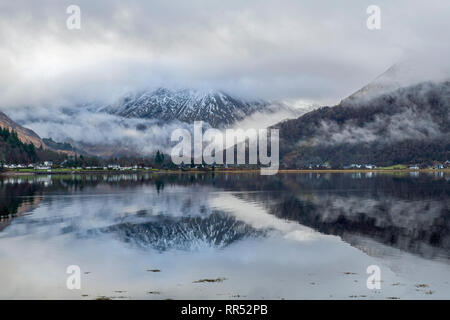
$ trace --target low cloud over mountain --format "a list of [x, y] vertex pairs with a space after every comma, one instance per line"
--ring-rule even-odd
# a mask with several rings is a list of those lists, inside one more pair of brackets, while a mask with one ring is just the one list
[[438, 82], [426, 82], [402, 88], [374, 97], [360, 97], [352, 99], [346, 99], [338, 105], [333, 107], [324, 107], [306, 114], [296, 119], [286, 121], [274, 126], [279, 128], [281, 140], [280, 145], [285, 165], [292, 167], [304, 167], [310, 165], [323, 164], [327, 163], [339, 167], [353, 163], [373, 163], [379, 165], [389, 165], [397, 163], [421, 163], [434, 160], [445, 161], [450, 158], [450, 81]]

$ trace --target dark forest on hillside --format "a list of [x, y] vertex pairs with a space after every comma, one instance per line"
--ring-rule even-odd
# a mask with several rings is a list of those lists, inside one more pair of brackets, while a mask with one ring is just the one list
[[273, 127], [280, 129], [280, 156], [284, 165], [288, 167], [304, 167], [310, 165], [329, 163], [333, 167], [338, 167], [354, 163], [389, 165], [401, 163], [423, 163], [435, 161], [445, 161], [450, 159], [450, 81], [440, 83], [422, 83], [418, 85], [400, 89], [388, 94], [382, 95], [372, 99], [346, 100], [334, 107], [324, 107], [308, 113], [296, 119], [285, 121]]

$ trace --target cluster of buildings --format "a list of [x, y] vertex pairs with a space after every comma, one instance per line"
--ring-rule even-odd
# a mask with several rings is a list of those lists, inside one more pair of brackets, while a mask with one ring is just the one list
[[108, 166], [102, 167], [86, 167], [86, 169], [91, 170], [89, 169], [96, 170], [94, 169], [103, 170], [116, 170], [120, 171], [137, 170], [150, 170], [153, 168], [151, 167], [141, 166], [137, 165], [131, 166], [124, 166], [113, 164], [109, 164]]
[[441, 169], [450, 168], [450, 161], [448, 160], [443, 163], [436, 162], [432, 164], [424, 164], [420, 165], [416, 164], [410, 165], [407, 167], [411, 170], [428, 169]]
[[71, 169], [84, 170], [105, 170], [124, 171], [143, 170], [149, 170], [153, 168], [151, 167], [146, 167], [137, 165], [131, 166], [124, 166], [113, 164], [109, 164], [109, 165], [101, 167], [95, 166], [77, 167]]
[[[420, 169], [437, 169], [435, 170], [450, 168], [450, 161], [448, 160], [444, 162], [437, 162], [417, 164], [412, 164], [404, 166], [405, 165], [398, 165], [399, 169], [419, 170]], [[355, 164], [346, 165], [341, 168], [344, 169], [364, 169], [373, 170], [379, 168], [373, 164], [361, 164], [353, 163]], [[309, 169], [330, 169], [331, 167], [326, 163], [324, 164], [311, 164], [305, 168]], [[392, 167], [397, 167], [396, 165]]]
[[3, 164], [4, 168], [11, 169], [26, 169], [45, 170], [49, 170], [52, 168], [53, 164], [53, 162], [51, 161], [44, 161], [43, 163], [35, 164], [26, 164], [28, 165], [22, 164]]
[[[95, 166], [79, 167], [73, 167], [70, 169], [83, 170], [112, 170], [123, 171], [136, 170], [140, 169], [149, 170], [153, 167], [145, 167], [137, 165], [131, 166], [123, 166], [115, 164], [108, 164], [110, 165], [99, 167]], [[52, 161], [46, 161], [36, 164], [3, 164], [4, 168], [13, 170], [22, 169], [46, 170], [50, 170], [55, 167]], [[60, 167], [65, 167], [61, 165]]]
[[[138, 165], [128, 166], [124, 166], [117, 164], [109, 164], [105, 166], [72, 167], [71, 169], [78, 170], [103, 170], [124, 171], [147, 170], [151, 170], [152, 166], [144, 166]], [[45, 170], [50, 170], [55, 167], [52, 161], [46, 161], [36, 164], [3, 164], [3, 168], [14, 170], [24, 169]], [[190, 165], [181, 165], [173, 167], [181, 170], [200, 169], [207, 170], [217, 168], [226, 169], [239, 168], [254, 169], [256, 166], [244, 165], [219, 165], [216, 164], [212, 165], [196, 165], [191, 167]], [[438, 162], [434, 162], [430, 164], [411, 164], [405, 167], [410, 170], [429, 169], [437, 169], [435, 170], [450, 168], [450, 161], [448, 160], [442, 163]], [[343, 166], [343, 169], [366, 169], [370, 170], [377, 169], [377, 166], [372, 164], [352, 164]], [[326, 164], [311, 164], [305, 168], [309, 169], [331, 169], [330, 164], [324, 163]], [[57, 167], [65, 168], [64, 163], [63, 163]]]
[[376, 169], [377, 167], [376, 165], [370, 164], [350, 164], [352, 165], [342, 167], [345, 169]]

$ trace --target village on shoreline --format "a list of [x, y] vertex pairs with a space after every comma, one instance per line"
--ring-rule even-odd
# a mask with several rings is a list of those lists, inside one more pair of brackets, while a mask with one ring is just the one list
[[[90, 174], [132, 174], [165, 173], [260, 173], [260, 168], [256, 167], [247, 167], [241, 166], [225, 167], [221, 166], [211, 167], [202, 166], [177, 168], [156, 168], [136, 166], [128, 167], [117, 166], [97, 168], [98, 167], [88, 167], [66, 168], [44, 166], [32, 167], [6, 167], [0, 172], [0, 176], [40, 175], [57, 175]], [[412, 173], [427, 172], [450, 172], [450, 166], [446, 165], [435, 165], [423, 168], [416, 166], [397, 165], [388, 167], [372, 167], [368, 168], [364, 166], [358, 167], [351, 167], [340, 169], [334, 169], [321, 167], [313, 168], [290, 169], [288, 168], [279, 169], [277, 173], [378, 173], [395, 173], [408, 172]]]

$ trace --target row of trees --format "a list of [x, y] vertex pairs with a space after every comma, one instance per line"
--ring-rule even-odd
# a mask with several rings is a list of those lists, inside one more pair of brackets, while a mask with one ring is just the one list
[[124, 167], [129, 167], [137, 165], [141, 167], [164, 168], [172, 168], [173, 165], [167, 156], [166, 156], [158, 150], [154, 156], [142, 157], [111, 157], [107, 159], [96, 157], [83, 156], [83, 155], [67, 157], [61, 164], [65, 167], [104, 167], [110, 165], [118, 165]]

